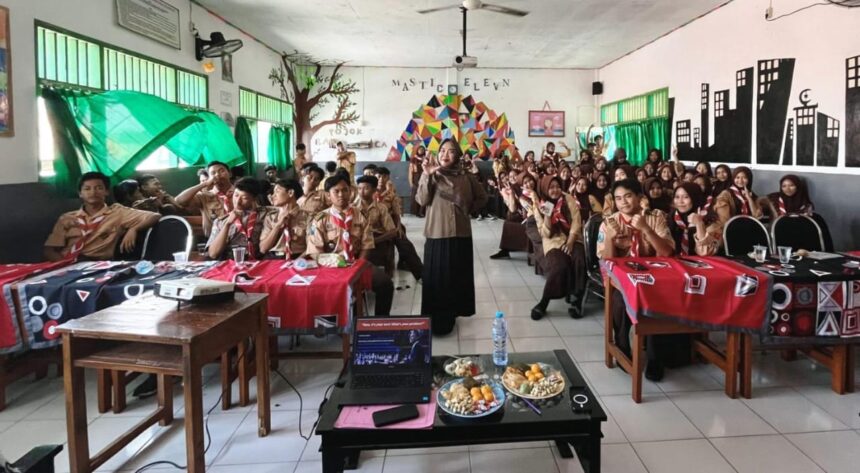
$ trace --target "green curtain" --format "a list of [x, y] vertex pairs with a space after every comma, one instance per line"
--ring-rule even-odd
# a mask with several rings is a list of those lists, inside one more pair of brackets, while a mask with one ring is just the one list
[[198, 117], [204, 121], [199, 125], [205, 128], [206, 143], [202, 155], [205, 164], [214, 161], [219, 161], [225, 163], [231, 167], [240, 165], [244, 163], [246, 159], [243, 152], [240, 148], [229, 127], [222, 119], [212, 112], [206, 111], [193, 112]]
[[[613, 150], [619, 147], [625, 148], [628, 161], [635, 166], [641, 166], [646, 160], [649, 149], [656, 148], [661, 150], [664, 156], [668, 155], [666, 148], [668, 128], [668, 118], [657, 118], [637, 122], [615, 125], [612, 135]], [[611, 158], [611, 153], [606, 155]]]
[[290, 154], [290, 138], [289, 131], [279, 126], [272, 126], [269, 132], [268, 153], [268, 164], [276, 166], [279, 171], [284, 171], [293, 165]]
[[193, 163], [201, 153], [206, 143], [205, 128], [199, 127], [178, 139], [173, 139], [187, 128], [203, 120], [176, 105], [151, 95], [127, 91], [110, 91], [102, 93], [79, 95], [68, 95], [64, 98], [73, 114], [83, 139], [84, 147], [89, 155], [92, 169], [103, 173], [115, 182], [132, 176], [138, 164], [160, 147], [169, 143], [174, 153]]
[[48, 119], [51, 125], [55, 154], [53, 165], [55, 175], [52, 181], [59, 195], [77, 196], [77, 183], [82, 173], [81, 162], [87, 159], [82, 137], [75, 123], [75, 119], [61, 94], [54, 89], [42, 88], [41, 94], [46, 107]]
[[235, 131], [235, 141], [246, 162], [246, 176], [255, 176], [255, 162], [254, 141], [250, 123], [245, 117], [240, 117], [236, 120]]

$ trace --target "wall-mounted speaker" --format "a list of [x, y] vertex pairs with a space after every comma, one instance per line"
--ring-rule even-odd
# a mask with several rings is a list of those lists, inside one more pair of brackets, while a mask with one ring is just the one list
[[596, 81], [592, 83], [592, 94], [595, 95], [601, 95], [603, 92], [603, 83], [598, 81]]

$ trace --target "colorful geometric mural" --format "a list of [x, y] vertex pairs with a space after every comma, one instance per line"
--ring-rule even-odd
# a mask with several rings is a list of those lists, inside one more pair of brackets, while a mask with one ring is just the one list
[[390, 149], [387, 161], [407, 161], [413, 152], [413, 148], [423, 144], [429, 152], [436, 153], [441, 143], [445, 140], [451, 138], [458, 141], [463, 152], [479, 156], [490, 155], [514, 145], [514, 134], [504, 113], [499, 114], [481, 102], [476, 102], [472, 96], [450, 95], [435, 95], [426, 103], [413, 112], [412, 118], [399, 138], [397, 144]]

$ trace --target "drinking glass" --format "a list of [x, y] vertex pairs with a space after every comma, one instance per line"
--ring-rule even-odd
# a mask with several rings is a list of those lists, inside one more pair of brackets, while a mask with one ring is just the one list
[[779, 260], [781, 264], [789, 264], [792, 253], [792, 247], [788, 246], [778, 246], [778, 252]]
[[243, 264], [245, 260], [246, 254], [246, 247], [235, 247], [231, 249], [233, 253], [233, 258], [236, 264]]
[[762, 245], [754, 245], [754, 255], [755, 261], [760, 263], [765, 262], [767, 255], [767, 247]]
[[184, 251], [179, 251], [181, 252], [174, 252], [173, 255], [174, 261], [178, 263], [187, 263], [188, 261], [188, 253]]

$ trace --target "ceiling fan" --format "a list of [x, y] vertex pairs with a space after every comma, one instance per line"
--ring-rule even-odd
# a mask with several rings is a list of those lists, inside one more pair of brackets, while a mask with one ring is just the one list
[[507, 7], [485, 3], [480, 0], [465, 0], [460, 4], [452, 5], [441, 7], [426, 9], [416, 11], [420, 14], [426, 14], [446, 10], [462, 8], [472, 11], [483, 10], [520, 17], [526, 16], [529, 12]]

